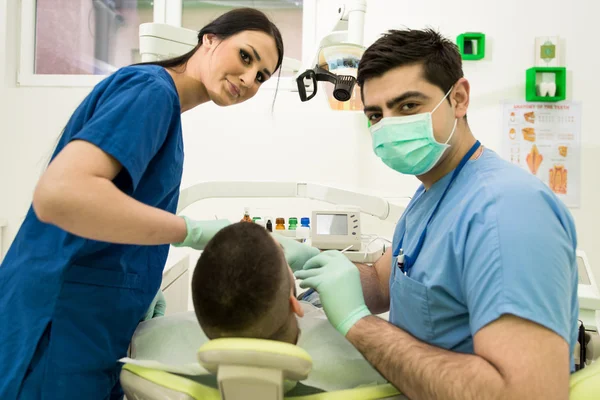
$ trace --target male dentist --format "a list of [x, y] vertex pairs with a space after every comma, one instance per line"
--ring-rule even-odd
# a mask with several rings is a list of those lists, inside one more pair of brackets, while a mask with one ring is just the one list
[[[453, 43], [431, 30], [399, 30], [389, 31], [367, 49], [360, 62], [357, 77], [370, 127], [374, 152], [387, 166], [402, 174], [415, 175], [422, 183], [396, 227], [392, 248], [373, 266], [354, 264], [338, 251], [326, 251], [305, 262], [317, 250], [285, 243], [287, 261], [297, 266], [296, 277], [303, 280], [301, 286], [317, 289], [330, 322], [393, 384], [411, 399], [569, 399], [569, 376], [574, 367], [572, 356], [577, 338], [578, 301], [577, 296], [576, 233], [572, 217], [562, 202], [535, 176], [501, 159], [495, 152], [482, 146], [472, 133], [466, 120], [471, 88], [463, 74], [459, 52]], [[372, 315], [390, 310], [389, 322]]]

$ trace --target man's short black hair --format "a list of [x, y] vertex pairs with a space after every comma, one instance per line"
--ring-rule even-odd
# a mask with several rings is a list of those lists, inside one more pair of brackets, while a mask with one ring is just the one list
[[378, 77], [395, 68], [408, 65], [423, 65], [423, 74], [425, 79], [432, 84], [438, 86], [445, 94], [463, 75], [462, 62], [458, 47], [452, 42], [430, 28], [425, 30], [390, 30], [386, 33], [367, 49], [360, 60], [357, 73], [357, 82], [361, 87], [361, 93], [367, 80]]
[[[243, 222], [231, 225], [221, 230], [209, 241], [197, 263], [192, 280], [192, 295], [195, 311], [201, 326], [209, 338], [228, 336], [267, 338], [270, 331], [278, 327], [270, 326], [280, 320], [279, 315], [287, 316], [289, 312], [289, 304], [282, 304], [281, 299], [290, 296], [290, 279], [283, 253], [280, 247], [263, 227], [253, 223]], [[288, 307], [274, 316], [274, 307]]]

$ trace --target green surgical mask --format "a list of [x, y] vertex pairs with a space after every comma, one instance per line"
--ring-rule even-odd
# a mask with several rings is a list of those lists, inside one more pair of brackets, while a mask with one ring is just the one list
[[374, 152], [386, 165], [398, 172], [411, 175], [423, 175], [432, 169], [438, 162], [443, 154], [450, 145], [447, 144], [453, 135], [458, 123], [456, 118], [453, 129], [446, 143], [440, 143], [436, 141], [433, 133], [432, 114], [436, 111], [452, 90], [451, 87], [444, 97], [432, 111], [415, 115], [398, 117], [390, 117], [384, 118], [376, 124], [370, 127]]

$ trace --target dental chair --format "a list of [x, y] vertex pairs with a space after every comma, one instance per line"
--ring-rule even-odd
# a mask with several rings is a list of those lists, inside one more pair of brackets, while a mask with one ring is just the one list
[[285, 399], [308, 400], [354, 400], [377, 399], [405, 399], [391, 384], [358, 387], [353, 389], [328, 392], [302, 385], [301, 381], [307, 378], [312, 368], [312, 360], [309, 354], [297, 346], [280, 342], [258, 339], [225, 338], [209, 341], [200, 348], [197, 354], [200, 364], [213, 375], [206, 375], [191, 377], [131, 364], [124, 364], [120, 378], [127, 400], [222, 400], [281, 400]]
[[[312, 368], [312, 360], [308, 353], [297, 346], [285, 343], [259, 339], [239, 339], [228, 338], [212, 340], [201, 347], [197, 354], [200, 364], [212, 374], [194, 377], [186, 376], [125, 363], [121, 373], [121, 383], [128, 400], [284, 400], [335, 400], [406, 399], [399, 391], [390, 384], [358, 387], [358, 388], [328, 392], [302, 385], [300, 381], [307, 378]], [[596, 362], [571, 375], [570, 383], [570, 400], [600, 400], [600, 362]]]
[[578, 371], [571, 375], [570, 382], [570, 394], [569, 398], [572, 400], [596, 400], [600, 399], [600, 361], [597, 361]]

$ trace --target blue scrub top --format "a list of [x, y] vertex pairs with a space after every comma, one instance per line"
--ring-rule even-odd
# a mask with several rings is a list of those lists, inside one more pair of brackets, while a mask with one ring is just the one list
[[[0, 398], [15, 397], [43, 331], [52, 323], [52, 330], [66, 332], [61, 336], [52, 338], [55, 348], [60, 348], [60, 340], [72, 341], [63, 345], [72, 351], [61, 356], [54, 352], [52, 357], [75, 357], [81, 365], [74, 365], [73, 370], [88, 368], [107, 369], [116, 364], [116, 356], [122, 352], [122, 341], [113, 347], [112, 335], [128, 335], [137, 324], [159, 288], [168, 252], [168, 245], [154, 246], [121, 245], [85, 239], [69, 233], [55, 226], [41, 222], [31, 207], [0, 268]], [[183, 166], [183, 147], [179, 98], [172, 78], [161, 66], [141, 65], [122, 68], [98, 84], [75, 111], [65, 128], [52, 159], [72, 140], [82, 140], [92, 143], [117, 160], [124, 167], [113, 182], [118, 189], [142, 203], [174, 213], [177, 206]], [[97, 331], [99, 336], [87, 340], [106, 344], [98, 356], [78, 354], [78, 343], [68, 335], [79, 330]], [[106, 306], [106, 314], [100, 315], [102, 310], [88, 308]], [[94, 325], [107, 327], [105, 332]], [[114, 327], [108, 328], [108, 323], [115, 323]], [[90, 305], [93, 300], [100, 306]], [[125, 313], [129, 304], [131, 309]]]
[[[482, 328], [507, 313], [537, 323], [557, 333], [570, 345], [572, 370], [573, 355], [578, 333], [578, 313], [576, 247], [576, 231], [572, 217], [563, 203], [536, 177], [502, 159], [491, 150], [486, 148], [478, 160], [469, 160], [451, 186], [429, 226], [421, 251], [407, 277], [399, 268], [397, 257], [392, 258], [390, 322], [423, 341], [445, 349], [473, 354], [473, 336]], [[405, 254], [414, 255], [414, 249], [429, 217], [452, 177], [450, 172], [428, 190], [421, 186], [416, 192], [396, 227], [392, 248], [397, 249], [404, 234], [402, 246]]]

